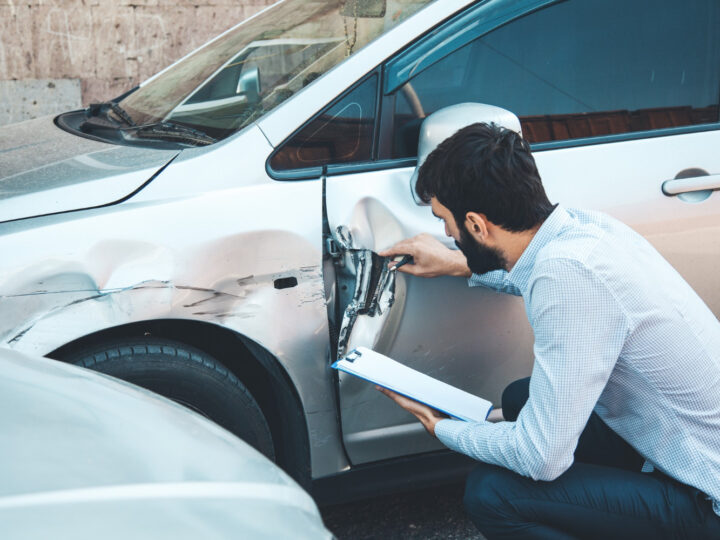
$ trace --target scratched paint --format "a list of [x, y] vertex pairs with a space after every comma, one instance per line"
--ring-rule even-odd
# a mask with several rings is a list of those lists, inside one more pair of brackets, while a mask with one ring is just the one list
[[[180, 198], [153, 205], [123, 205], [100, 212], [69, 214], [0, 227], [0, 250], [8, 255], [0, 259], [0, 344], [20, 351], [43, 355], [65, 344], [98, 331], [130, 323], [158, 319], [192, 320], [218, 325], [252, 339], [274, 355], [302, 386], [300, 390], [307, 411], [324, 411], [333, 405], [326, 373], [328, 340], [327, 317], [318, 230], [316, 243], [292, 231], [297, 228], [297, 212], [286, 215], [291, 224], [265, 210], [268, 201], [278, 200], [279, 192], [298, 190], [291, 199], [307, 207], [308, 213], [316, 211], [320, 193], [311, 185], [272, 184], [259, 187], [221, 191], [190, 199]], [[276, 290], [275, 279], [296, 278], [297, 286]]]

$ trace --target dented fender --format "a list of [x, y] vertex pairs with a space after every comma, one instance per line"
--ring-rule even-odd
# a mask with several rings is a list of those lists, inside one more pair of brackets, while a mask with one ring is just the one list
[[321, 182], [278, 182], [268, 178], [264, 164], [272, 148], [256, 126], [215, 145], [185, 151], [138, 193], [116, 205], [0, 223], [0, 345], [26, 353], [45, 355], [69, 343], [110, 328], [155, 320], [197, 321], [221, 327], [255, 343], [275, 359], [297, 392], [306, 419], [313, 477], [335, 474], [348, 466], [338, 422], [337, 399], [330, 362], [331, 347], [323, 273], [322, 200]]
[[[306, 346], [308, 341], [317, 340], [318, 351], [327, 349], [327, 326], [320, 263], [313, 264], [314, 248], [290, 233], [279, 231], [258, 231], [235, 234], [206, 245], [186, 246], [179, 251], [161, 243], [117, 238], [105, 238], [85, 249], [74, 249], [72, 254], [40, 253], [9, 271], [6, 266], [0, 286], [0, 344], [23, 352], [42, 355], [83, 336], [128, 323], [157, 319], [180, 319], [201, 321], [219, 325], [251, 338], [273, 353], [284, 352], [288, 363], [293, 356], [294, 343]], [[289, 281], [293, 286], [282, 288], [275, 286]], [[256, 260], [260, 256], [267, 264]]]

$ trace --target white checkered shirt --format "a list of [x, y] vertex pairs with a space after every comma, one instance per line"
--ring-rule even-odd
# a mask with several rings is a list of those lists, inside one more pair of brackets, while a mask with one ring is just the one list
[[603, 214], [557, 207], [543, 224], [510, 272], [497, 271], [471, 277], [470, 283], [522, 296], [534, 335], [534, 361], [528, 399], [515, 422], [483, 423], [443, 420], [436, 425], [435, 433], [447, 447], [487, 463], [503, 466], [519, 474], [541, 480], [554, 480], [573, 464], [573, 453], [592, 410], [646, 459], [646, 471], [649, 464], [681, 482], [699, 489], [713, 500], [715, 512], [720, 515], [720, 322], [695, 292], [645, 239], [620, 222]]

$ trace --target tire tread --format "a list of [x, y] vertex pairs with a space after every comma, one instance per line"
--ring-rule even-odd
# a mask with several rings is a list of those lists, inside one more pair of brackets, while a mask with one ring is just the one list
[[92, 370], [103, 371], [108, 362], [116, 362], [128, 360], [134, 356], [138, 356], [162, 358], [173, 357], [195, 365], [199, 369], [212, 371], [217, 379], [224, 383], [232, 386], [238, 397], [253, 412], [250, 416], [254, 418], [252, 429], [261, 434], [262, 442], [264, 447], [261, 451], [268, 457], [274, 458], [274, 453], [272, 440], [267, 422], [257, 402], [250, 392], [234, 373], [221, 363], [203, 352], [181, 343], [159, 338], [143, 339], [128, 339], [96, 346], [79, 352], [70, 362]]

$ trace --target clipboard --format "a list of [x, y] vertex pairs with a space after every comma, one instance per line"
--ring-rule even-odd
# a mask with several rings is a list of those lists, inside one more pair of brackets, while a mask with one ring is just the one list
[[350, 352], [343, 358], [332, 364], [333, 368], [363, 379], [425, 404], [456, 419], [472, 422], [485, 422], [493, 408], [491, 402], [431, 377], [398, 362], [393, 359], [364, 347], [358, 347]]

